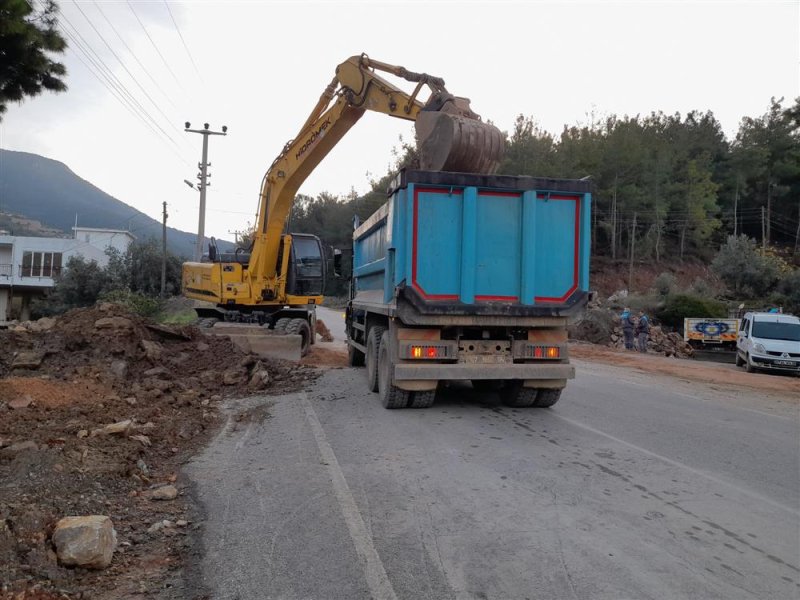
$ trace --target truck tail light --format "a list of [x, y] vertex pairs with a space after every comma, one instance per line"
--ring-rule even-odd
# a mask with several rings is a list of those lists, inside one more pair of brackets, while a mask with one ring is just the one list
[[547, 346], [529, 344], [525, 345], [524, 358], [543, 359], [557, 359], [561, 358], [561, 350], [559, 346]]
[[447, 346], [429, 345], [413, 345], [409, 347], [409, 357], [413, 359], [440, 359], [447, 358]]

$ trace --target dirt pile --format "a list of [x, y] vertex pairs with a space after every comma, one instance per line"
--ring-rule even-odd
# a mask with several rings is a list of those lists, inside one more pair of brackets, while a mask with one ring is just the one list
[[[219, 421], [217, 409], [224, 397], [241, 396], [265, 390], [280, 392], [300, 388], [317, 375], [313, 367], [261, 359], [241, 353], [226, 337], [206, 337], [194, 327], [165, 328], [132, 314], [117, 305], [108, 304], [72, 311], [55, 320], [45, 320], [0, 331], [0, 570], [0, 598], [13, 597], [27, 589], [25, 597], [75, 597], [90, 590], [92, 598], [115, 598], [148, 593], [174, 569], [189, 549], [187, 503], [177, 474], [181, 463], [205, 440]], [[112, 519], [120, 541], [110, 567], [101, 572], [64, 568], [57, 561], [51, 538], [55, 525], [63, 516], [106, 515]], [[154, 487], [173, 483], [180, 493], [174, 500], [155, 501]]]

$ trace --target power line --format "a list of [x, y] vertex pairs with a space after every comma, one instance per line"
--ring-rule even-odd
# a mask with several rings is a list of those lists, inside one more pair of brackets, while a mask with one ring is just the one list
[[147, 76], [155, 87], [176, 111], [178, 108], [169, 96], [155, 80], [147, 68], [142, 63], [137, 56], [129, 46], [103, 10], [100, 4], [96, 0], [92, 0], [97, 9], [103, 17], [117, 37]]
[[183, 90], [183, 87], [161, 52], [155, 43], [133, 7], [130, 0], [125, 1], [138, 22], [155, 50], [179, 87]]
[[166, 8], [172, 21], [176, 31], [178, 34], [189, 58], [201, 82], [204, 83], [202, 76], [197, 66], [182, 34], [175, 19], [167, 1], [163, 0]]
[[[175, 131], [180, 132], [169, 117], [165, 114], [124, 63], [117, 53], [113, 49], [91, 20], [89, 18], [77, 2], [76, 0], [73, 0], [73, 3], [108, 49], [145, 96], [161, 115], [172, 127]], [[159, 127], [159, 128], [171, 141], [176, 142], [169, 134]]]

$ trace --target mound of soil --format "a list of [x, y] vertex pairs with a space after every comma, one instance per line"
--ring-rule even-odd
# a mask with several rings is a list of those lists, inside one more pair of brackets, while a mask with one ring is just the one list
[[[206, 440], [219, 421], [218, 408], [224, 398], [268, 391], [279, 393], [301, 388], [318, 375], [312, 366], [266, 360], [243, 354], [225, 337], [207, 337], [194, 327], [169, 328], [152, 323], [114, 304], [71, 311], [55, 321], [51, 319], [0, 331], [0, 583], [0, 598], [117, 598], [144, 595], [178, 567], [190, 548], [188, 532], [187, 502], [177, 475], [180, 465]], [[107, 515], [113, 520], [119, 543], [111, 566], [101, 572], [59, 566], [50, 538], [55, 524], [62, 516]], [[149, 488], [172, 482], [182, 491], [175, 501], [158, 502], [148, 499]], [[117, 433], [102, 428], [117, 423]]]

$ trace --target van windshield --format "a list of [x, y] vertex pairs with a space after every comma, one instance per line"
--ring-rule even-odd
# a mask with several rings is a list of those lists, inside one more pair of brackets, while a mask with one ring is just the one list
[[794, 341], [800, 342], [800, 324], [756, 321], [753, 325], [752, 333], [753, 337], [764, 339], [768, 339]]

